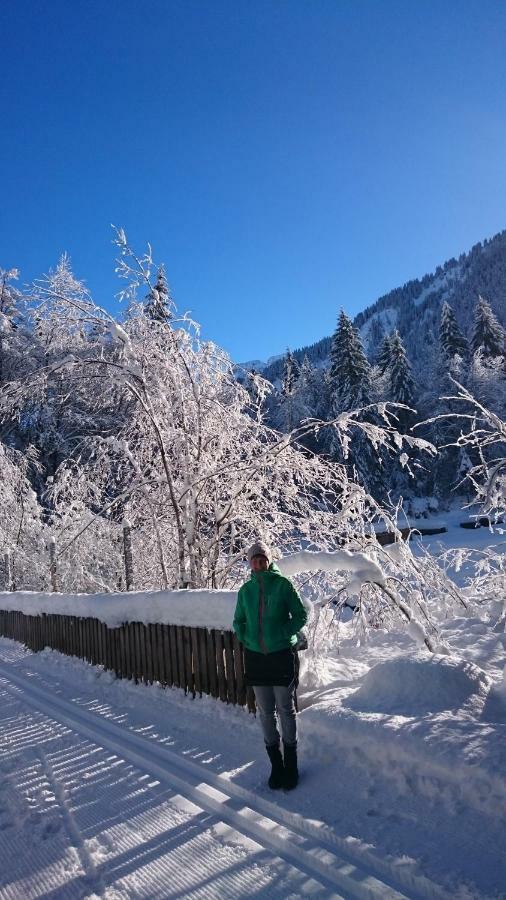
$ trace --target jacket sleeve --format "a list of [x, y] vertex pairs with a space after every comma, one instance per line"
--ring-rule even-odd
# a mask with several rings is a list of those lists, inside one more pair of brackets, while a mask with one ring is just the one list
[[286, 626], [288, 637], [297, 634], [303, 627], [306, 623], [308, 618], [307, 611], [292, 583], [287, 580], [287, 596], [288, 606], [291, 618]]
[[246, 628], [246, 618], [244, 610], [243, 602], [242, 587], [238, 593], [236, 607], [233, 622], [233, 629], [237, 636], [239, 641], [243, 642]]

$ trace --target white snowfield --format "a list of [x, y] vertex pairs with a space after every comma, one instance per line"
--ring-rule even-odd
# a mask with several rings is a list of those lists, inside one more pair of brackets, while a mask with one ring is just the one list
[[[0, 640], [0, 670], [3, 783], [0, 798], [2, 865], [0, 872], [0, 897], [19, 900], [38, 897], [101, 897], [108, 898], [169, 897], [267, 897], [404, 898], [411, 896], [449, 896], [426, 879], [387, 862], [361, 842], [341, 837], [323, 824], [272, 802], [264, 789], [254, 793], [240, 782], [241, 769], [223, 770], [233, 754], [223, 754], [224, 742], [242, 725], [250, 738], [251, 722], [221, 718], [222, 739], [208, 741], [210, 708], [205, 709], [201, 727], [196, 711], [176, 698], [177, 723], [167, 727], [159, 708], [157, 723], [144, 727], [128, 712], [128, 694], [123, 694], [124, 709], [119, 713], [114, 688], [107, 677], [98, 690], [97, 672], [87, 671], [83, 664], [48, 653], [28, 658], [11, 642]], [[161, 699], [153, 691], [147, 708]], [[244, 734], [237, 741], [245, 753]], [[398, 888], [407, 883], [410, 894]]]
[[[96, 618], [110, 627], [117, 627], [127, 622], [157, 623], [231, 630], [238, 592], [229, 590], [168, 590], [164, 591], [87, 594], [67, 594], [21, 591], [10, 593], [0, 593], [0, 609], [8, 611], [18, 611], [29, 615], [54, 614]], [[380, 567], [363, 553], [352, 553], [347, 551], [325, 552], [302, 551], [285, 557], [277, 562], [282, 573], [289, 577], [301, 572], [336, 571], [351, 572], [350, 592], [358, 591], [363, 583], [373, 581], [382, 584], [384, 577]]]
[[506, 823], [506, 702], [499, 689], [506, 639], [487, 619], [462, 617], [443, 626], [443, 637], [453, 654], [439, 658], [415, 649], [407, 634], [374, 633], [368, 646], [358, 647], [350, 624], [344, 626], [338, 658], [323, 660], [316, 688], [304, 654], [300, 692], [300, 785], [292, 794], [270, 792], [266, 786], [267, 765], [258, 722], [244, 710], [206, 697], [193, 700], [178, 690], [122, 682], [101, 669], [48, 650], [33, 654], [14, 642], [0, 639], [0, 900], [97, 897], [111, 898], [226, 897], [463, 898], [503, 898], [506, 881], [504, 830]]

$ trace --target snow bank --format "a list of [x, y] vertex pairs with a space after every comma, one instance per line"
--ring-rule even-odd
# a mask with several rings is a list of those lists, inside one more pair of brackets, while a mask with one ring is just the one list
[[408, 658], [392, 659], [371, 668], [365, 677], [361, 686], [345, 701], [345, 705], [356, 712], [373, 713], [411, 717], [460, 708], [476, 694], [485, 699], [492, 685], [491, 680], [481, 668], [468, 662], [452, 657]]
[[354, 766], [356, 783], [373, 795], [377, 778], [381, 775], [391, 782], [391, 797], [404, 798], [409, 805], [414, 797], [423, 798], [429, 815], [431, 807], [446, 810], [449, 816], [458, 816], [467, 806], [484, 816], [505, 823], [506, 797], [506, 750], [505, 743], [506, 715], [502, 722], [482, 720], [472, 715], [467, 706], [456, 715], [447, 711], [436, 712], [420, 718], [396, 714], [371, 714], [336, 705], [329, 698], [302, 711], [300, 725], [301, 757], [312, 759], [325, 766], [338, 759], [343, 768]]
[[236, 591], [188, 590], [91, 594], [70, 594], [26, 592], [0, 593], [0, 609], [7, 611], [18, 611], [29, 615], [54, 614], [96, 618], [110, 627], [117, 627], [126, 622], [158, 623], [213, 628], [231, 630], [237, 596]]
[[387, 778], [391, 785], [391, 796], [410, 804], [415, 797], [423, 798], [429, 818], [433, 809], [444, 809], [451, 816], [461, 815], [462, 810], [469, 808], [489, 821], [506, 824], [506, 697], [503, 692], [504, 636], [495, 631], [496, 618], [484, 610], [483, 618], [464, 616], [441, 622], [441, 640], [450, 649], [450, 655], [431, 655], [411, 648], [407, 631], [391, 632], [380, 629], [372, 631], [367, 642], [358, 644], [353, 625], [341, 625], [339, 656], [325, 659], [325, 672], [317, 671], [317, 683], [303, 668], [299, 692], [301, 757], [309, 756], [325, 766], [337, 758], [343, 766], [356, 767], [356, 783], [373, 796], [378, 776]]

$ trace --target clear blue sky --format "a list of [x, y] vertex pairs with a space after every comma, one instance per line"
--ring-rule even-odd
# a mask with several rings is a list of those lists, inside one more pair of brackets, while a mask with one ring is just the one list
[[237, 361], [265, 357], [315, 341], [333, 330], [340, 305], [353, 315], [385, 292], [506, 227], [506, 4], [495, 0], [376, 0], [21, 0], [1, 0], [1, 137], [0, 266], [19, 266], [26, 281], [49, 269], [66, 249], [77, 275], [86, 279], [99, 303], [115, 310], [116, 281], [110, 223], [122, 225], [137, 248], [151, 241], [158, 260], [165, 262], [176, 303], [202, 323], [204, 335], [223, 345]]

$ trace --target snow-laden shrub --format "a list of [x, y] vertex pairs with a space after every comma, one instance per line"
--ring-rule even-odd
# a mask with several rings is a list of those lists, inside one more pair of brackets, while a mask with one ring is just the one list
[[506, 422], [479, 401], [464, 387], [452, 378], [457, 390], [457, 395], [442, 399], [456, 404], [462, 411], [443, 415], [427, 421], [432, 422], [441, 419], [453, 418], [459, 422], [462, 430], [454, 445], [466, 452], [466, 457], [475, 461], [465, 471], [465, 477], [472, 486], [475, 496], [472, 506], [478, 507], [478, 513], [498, 522], [506, 515]]
[[28, 477], [29, 468], [37, 466], [36, 454], [30, 451], [24, 455], [7, 447], [0, 443], [0, 550], [4, 589], [14, 589], [21, 586], [33, 589], [41, 589], [49, 583], [49, 562], [46, 543], [47, 535], [43, 520], [41, 507]]

